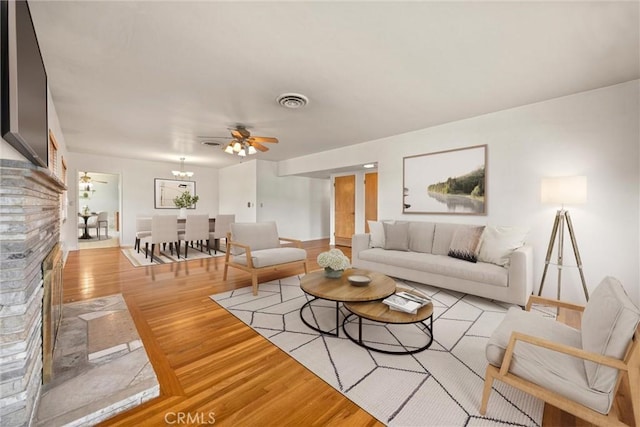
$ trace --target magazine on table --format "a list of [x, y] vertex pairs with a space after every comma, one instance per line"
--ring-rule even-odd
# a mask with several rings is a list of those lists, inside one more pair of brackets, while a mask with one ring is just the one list
[[390, 309], [405, 312], [411, 314], [416, 314], [418, 309], [430, 302], [429, 298], [425, 296], [418, 296], [408, 292], [400, 291], [402, 292], [397, 292], [382, 301], [390, 307]]

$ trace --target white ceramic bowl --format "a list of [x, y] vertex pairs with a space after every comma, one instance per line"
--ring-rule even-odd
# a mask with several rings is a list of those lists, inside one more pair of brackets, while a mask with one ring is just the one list
[[347, 278], [351, 285], [356, 286], [364, 286], [368, 285], [371, 281], [371, 277], [364, 275], [352, 275]]

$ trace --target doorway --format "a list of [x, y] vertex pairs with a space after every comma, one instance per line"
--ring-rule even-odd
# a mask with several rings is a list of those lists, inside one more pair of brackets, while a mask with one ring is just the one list
[[335, 245], [351, 247], [351, 240], [355, 230], [355, 175], [335, 177], [334, 183], [335, 189], [335, 205], [334, 209], [335, 227]]
[[[78, 172], [78, 195], [77, 199], [78, 233], [78, 249], [100, 248], [107, 247], [120, 247], [119, 233], [120, 229], [119, 223], [120, 219], [119, 211], [120, 197], [120, 176], [116, 174], [111, 174], [87, 171]], [[107, 222], [101, 222], [98, 230], [97, 224], [98, 216], [102, 212], [100, 219]], [[85, 219], [89, 226], [85, 230]]]
[[368, 221], [377, 221], [378, 201], [377, 197], [378, 191], [378, 175], [376, 171], [375, 173], [366, 173], [364, 182], [365, 214], [365, 233], [370, 233]]

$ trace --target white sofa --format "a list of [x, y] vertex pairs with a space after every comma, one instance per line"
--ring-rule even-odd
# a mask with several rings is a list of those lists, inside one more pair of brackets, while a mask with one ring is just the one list
[[[386, 240], [380, 237], [382, 222], [370, 222], [372, 234], [355, 234], [352, 239], [352, 263], [354, 267], [380, 272], [390, 276], [451, 290], [524, 306], [533, 289], [532, 264], [532, 247], [523, 243], [526, 232], [510, 227], [486, 227], [473, 225], [410, 221], [398, 221], [393, 225], [383, 225], [387, 233]], [[481, 239], [476, 248], [478, 255], [476, 263], [448, 256], [454, 242], [459, 242], [459, 237], [474, 228], [481, 233]], [[408, 224], [401, 227], [407, 231], [407, 243], [403, 242], [404, 234], [394, 231], [398, 224]]]

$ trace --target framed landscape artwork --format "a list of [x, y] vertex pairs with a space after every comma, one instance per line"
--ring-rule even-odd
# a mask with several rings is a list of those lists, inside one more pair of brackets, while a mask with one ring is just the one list
[[486, 215], [486, 179], [487, 145], [475, 146], [407, 157], [403, 157], [403, 213]]
[[[189, 191], [191, 195], [195, 195], [195, 181], [172, 180], [155, 178], [155, 188], [154, 192], [155, 200], [155, 209], [179, 209], [174, 203], [173, 200], [184, 192]], [[188, 209], [195, 209], [192, 207]]]

